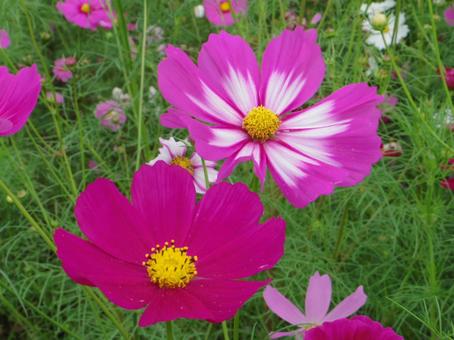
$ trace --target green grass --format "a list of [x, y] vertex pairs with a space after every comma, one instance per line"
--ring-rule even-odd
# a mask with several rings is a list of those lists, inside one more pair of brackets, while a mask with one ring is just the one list
[[[439, 183], [447, 174], [440, 166], [453, 156], [453, 135], [441, 122], [452, 103], [436, 71], [439, 67], [437, 52], [446, 66], [454, 66], [454, 32], [440, 19], [432, 20], [428, 0], [399, 1], [412, 31], [405, 42], [384, 55], [365, 45], [359, 13], [360, 1], [332, 0], [316, 5], [317, 1], [251, 0], [249, 14], [228, 31], [244, 36], [260, 56], [269, 39], [285, 28], [284, 14], [290, 6], [309, 18], [319, 10], [325, 14], [318, 34], [327, 66], [326, 78], [318, 95], [322, 97], [349, 83], [363, 81], [379, 86], [381, 92], [397, 96], [400, 104], [389, 113], [393, 123], [379, 128], [384, 141], [399, 140], [405, 150], [401, 158], [381, 160], [367, 179], [355, 187], [338, 189], [330, 197], [322, 197], [304, 209], [296, 209], [288, 204], [270, 179], [261, 197], [266, 207], [266, 216], [281, 215], [287, 222], [286, 252], [277, 267], [270, 272], [274, 286], [303, 308], [308, 277], [317, 270], [333, 278], [333, 298], [336, 303], [362, 283], [369, 298], [361, 312], [394, 328], [407, 339], [454, 339], [454, 202], [452, 193], [441, 188]], [[143, 12], [143, 1], [122, 1], [127, 20], [138, 20], [139, 32], [132, 33], [138, 44], [138, 57], [132, 60], [127, 51], [125, 30], [88, 32], [71, 25], [55, 10], [55, 1], [25, 0], [3, 0], [0, 5], [0, 24], [10, 32], [13, 42], [11, 49], [0, 51], [0, 63], [17, 67], [24, 64], [37, 63], [44, 77], [57, 57], [75, 55], [79, 61], [73, 80], [66, 86], [56, 87], [65, 94], [66, 103], [62, 108], [42, 100], [25, 129], [13, 137], [0, 139], [0, 179], [9, 189], [15, 202], [8, 203], [6, 187], [0, 187], [0, 337], [7, 339], [25, 338], [46, 339], [65, 337], [73, 339], [119, 338], [123, 333], [135, 338], [164, 338], [166, 329], [164, 323], [142, 330], [136, 325], [141, 312], [124, 311], [108, 303], [98, 291], [76, 285], [63, 272], [49, 241], [57, 225], [79, 234], [73, 214], [74, 200], [88, 183], [101, 176], [112, 178], [128, 195], [130, 179], [137, 165], [156, 157], [159, 136], [185, 137], [185, 131], [168, 131], [160, 126], [158, 118], [169, 105], [159, 96], [149, 103], [146, 91], [150, 85], [157, 87], [157, 65], [162, 57], [154, 44], [144, 47], [145, 55], [140, 56], [144, 15], [148, 23], [164, 27], [166, 43], [183, 45], [194, 58], [210, 32], [218, 30], [204, 20], [193, 18], [192, 9], [199, 1], [148, 0], [148, 13]], [[100, 127], [93, 114], [95, 104], [109, 98], [114, 85], [128, 90], [134, 98], [125, 128], [115, 134]], [[266, 308], [261, 295], [257, 294], [241, 311], [240, 339], [265, 339], [270, 331], [287, 326]], [[199, 321], [178, 320], [174, 325], [175, 339], [222, 339], [222, 326]], [[250, 166], [244, 165], [236, 170], [230, 180], [254, 183]], [[380, 72], [366, 77], [367, 58], [370, 54], [379, 58]], [[87, 163], [91, 158], [98, 162], [98, 170], [88, 170]], [[403, 69], [403, 79], [391, 77], [396, 68]], [[20, 190], [28, 192], [22, 199], [13, 197]], [[55, 87], [47, 77], [44, 87], [49, 90]], [[442, 17], [442, 8], [434, 6], [434, 13]], [[50, 33], [50, 40], [42, 39], [42, 32]]]

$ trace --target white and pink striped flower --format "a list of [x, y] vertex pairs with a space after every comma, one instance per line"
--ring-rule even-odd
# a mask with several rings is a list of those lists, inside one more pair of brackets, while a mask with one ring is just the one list
[[[207, 190], [202, 160], [199, 155], [195, 152], [190, 157], [188, 154], [186, 143], [180, 141], [176, 141], [172, 136], [168, 139], [158, 138], [162, 146], [159, 150], [159, 155], [154, 159], [147, 163], [149, 165], [153, 165], [158, 161], [163, 161], [168, 164], [180, 166], [188, 171], [193, 178], [196, 192], [202, 194]], [[214, 183], [217, 177], [216, 162], [209, 161], [205, 161], [209, 183]]]
[[170, 46], [166, 51], [168, 57], [159, 64], [158, 81], [163, 96], [174, 106], [160, 118], [162, 125], [173, 128], [188, 128], [197, 150], [202, 158], [214, 161], [226, 159], [218, 175], [218, 181], [228, 177], [238, 163], [253, 160], [254, 171], [263, 185], [268, 169], [288, 200], [297, 207], [303, 207], [321, 195], [331, 194], [336, 186], [353, 186], [365, 178], [371, 172], [371, 166], [381, 158], [380, 146], [381, 142], [376, 132], [381, 112], [376, 107], [382, 100], [375, 87], [370, 87], [365, 83], [349, 84], [311, 107], [301, 108], [319, 89], [325, 74], [325, 66], [315, 30], [304, 30], [299, 26], [295, 31], [286, 30], [271, 41], [264, 52], [261, 69], [250, 46], [240, 37], [224, 32], [210, 35], [208, 42], [203, 45], [196, 66], [186, 54], [178, 48]]

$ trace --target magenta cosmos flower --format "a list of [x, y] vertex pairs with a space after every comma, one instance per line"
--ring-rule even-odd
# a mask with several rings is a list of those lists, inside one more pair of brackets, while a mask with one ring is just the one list
[[370, 173], [371, 165], [381, 159], [380, 138], [376, 135], [380, 114], [377, 106], [382, 100], [375, 88], [363, 83], [352, 84], [344, 87], [311, 107], [300, 109], [301, 105], [308, 101], [318, 90], [325, 74], [325, 66], [320, 48], [316, 42], [317, 35], [315, 30], [305, 31], [299, 27], [294, 31], [286, 30], [270, 42], [264, 53], [261, 69], [251, 48], [241, 37], [224, 32], [210, 35], [208, 42], [204, 44], [200, 53], [197, 67], [183, 51], [171, 46], [167, 48], [167, 57], [159, 64], [158, 79], [162, 94], [173, 106], [168, 113], [162, 116], [161, 123], [168, 127], [187, 127], [201, 158], [215, 161], [226, 159], [219, 173], [218, 180], [226, 179], [238, 163], [253, 160], [255, 173], [263, 184], [268, 169], [288, 200], [297, 207], [303, 207], [322, 194], [331, 194], [336, 186], [351, 186], [359, 182]]
[[205, 14], [207, 18], [212, 24], [220, 26], [229, 26], [235, 23], [235, 15], [246, 13], [248, 8], [248, 0], [204, 0], [203, 5], [205, 10]]
[[450, 26], [454, 26], [454, 5], [452, 5], [445, 10], [444, 15], [446, 23]]
[[306, 331], [304, 335], [304, 340], [404, 340], [404, 338], [396, 333], [392, 328], [386, 327], [388, 328], [383, 327], [380, 323], [370, 319], [366, 316], [356, 316], [349, 319], [341, 319], [331, 322], [327, 322], [320, 326]]
[[109, 13], [109, 8], [104, 0], [66, 0], [62, 2], [58, 2], [56, 6], [58, 11], [65, 16], [68, 21], [84, 29], [96, 30], [99, 26], [108, 29], [112, 29], [112, 20]]
[[273, 267], [283, 254], [285, 238], [285, 222], [279, 218], [272, 218], [263, 224], [259, 223], [264, 209], [257, 194], [250, 192], [244, 184], [223, 183], [212, 186], [197, 204], [193, 179], [187, 171], [178, 166], [168, 165], [161, 161], [152, 166], [144, 165], [134, 176], [131, 191], [131, 201], [121, 194], [112, 182], [106, 179], [99, 179], [89, 185], [76, 202], [75, 215], [81, 229], [88, 240], [82, 239], [60, 228], [55, 233], [57, 253], [67, 274], [78, 284], [97, 286], [111, 302], [126, 309], [137, 309], [146, 308], [139, 322], [139, 326], [148, 326], [157, 322], [173, 320], [178, 318], [203, 319], [213, 322], [218, 322], [231, 318], [242, 305], [259, 289], [269, 282], [239, 280]]
[[267, 285], [263, 295], [266, 303], [271, 310], [282, 319], [299, 328], [291, 332], [276, 332], [271, 335], [273, 339], [285, 336], [293, 336], [304, 333], [304, 330], [326, 322], [348, 317], [364, 305], [367, 299], [362, 286], [359, 286], [356, 290], [337, 305], [332, 311], [328, 312], [331, 300], [331, 278], [327, 275], [321, 275], [317, 271], [310, 279], [306, 294], [305, 303], [305, 313], [301, 312], [296, 306], [274, 288]]
[[109, 129], [114, 132], [120, 129], [125, 123], [127, 119], [123, 109], [121, 107], [117, 102], [112, 100], [107, 100], [109, 101], [102, 102], [97, 105], [95, 110], [95, 114], [96, 118], [100, 121], [101, 125]]
[[[162, 146], [159, 150], [159, 155], [151, 161], [146, 164], [150, 165], [154, 165], [156, 162], [161, 160], [168, 164], [177, 165], [185, 169], [193, 176], [195, 188], [197, 193], [204, 193], [206, 190], [206, 186], [204, 170], [202, 160], [198, 154], [194, 152], [191, 156], [187, 155], [187, 147], [185, 143], [177, 141], [172, 137], [168, 139], [159, 138], [159, 140]], [[217, 177], [216, 162], [209, 161], [205, 161], [209, 183], [214, 183]]]
[[75, 57], [63, 57], [54, 61], [53, 72], [55, 78], [65, 83], [69, 81], [73, 76], [73, 74], [70, 68], [72, 66], [77, 62]]
[[0, 29], [0, 48], [3, 49], [7, 49], [10, 45], [11, 42], [10, 39], [9, 35], [7, 31], [3, 29]]
[[22, 129], [36, 105], [38, 100], [41, 89], [41, 78], [38, 72], [36, 64], [31, 66], [23, 68], [15, 75], [9, 73], [8, 68], [4, 66], [0, 66], [0, 136], [6, 136], [14, 134]]
[[454, 68], [447, 67], [445, 68], [446, 74], [446, 82], [449, 89], [454, 90]]

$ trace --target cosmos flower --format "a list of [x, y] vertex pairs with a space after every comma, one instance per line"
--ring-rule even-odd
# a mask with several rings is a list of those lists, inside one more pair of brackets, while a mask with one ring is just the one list
[[304, 340], [382, 340], [404, 340], [404, 338], [396, 333], [393, 329], [388, 327], [386, 328], [382, 326], [379, 322], [372, 320], [366, 316], [358, 315], [360, 316], [355, 316], [350, 319], [341, 319], [330, 322], [327, 322], [320, 326], [307, 330], [304, 334]]
[[365, 3], [361, 5], [360, 10], [361, 13], [368, 16], [370, 18], [371, 18], [376, 14], [385, 12], [391, 9], [396, 5], [395, 0], [386, 0], [382, 2], [373, 2], [369, 4]]
[[69, 81], [73, 76], [73, 74], [70, 68], [71, 65], [72, 67], [76, 63], [76, 59], [73, 57], [68, 57], [66, 58], [65, 57], [55, 60], [53, 68], [53, 73], [56, 79], [57, 79], [65, 83]]
[[131, 189], [131, 201], [122, 195], [111, 180], [99, 179], [89, 185], [76, 201], [75, 214], [79, 225], [87, 239], [82, 239], [60, 228], [54, 234], [58, 256], [67, 275], [78, 284], [98, 287], [111, 302], [125, 309], [145, 309], [138, 324], [143, 327], [159, 322], [182, 318], [207, 320], [213, 322], [220, 322], [231, 318], [245, 302], [271, 280], [251, 281], [243, 279], [273, 267], [283, 254], [285, 235], [285, 222], [279, 218], [272, 218], [263, 224], [259, 222], [263, 212], [263, 207], [257, 194], [250, 192], [244, 184], [221, 183], [210, 188], [200, 202], [196, 202], [196, 195], [192, 177], [186, 170], [160, 161], [153, 166], [144, 165], [135, 173]]
[[372, 18], [364, 20], [362, 27], [364, 31], [368, 33], [367, 44], [372, 45], [382, 50], [394, 43], [398, 44], [408, 35], [409, 29], [405, 22], [406, 18], [404, 13], [400, 13], [397, 29], [395, 41], [392, 41], [393, 35], [395, 28], [396, 17], [392, 14], [388, 16], [382, 13], [377, 13]]
[[327, 275], [321, 275], [317, 272], [310, 277], [305, 300], [305, 313], [301, 312], [297, 306], [296, 306], [274, 288], [268, 285], [263, 294], [266, 303], [271, 310], [282, 319], [299, 328], [291, 332], [277, 332], [271, 334], [273, 339], [285, 336], [292, 336], [303, 333], [305, 329], [323, 324], [324, 322], [331, 321], [347, 317], [354, 313], [364, 305], [367, 299], [362, 286], [360, 286], [350, 295], [343, 300], [332, 310], [328, 313], [331, 300], [331, 278]]
[[204, 0], [203, 3], [205, 14], [209, 22], [215, 25], [220, 26], [229, 26], [235, 23], [235, 16], [237, 15], [246, 13], [248, 8], [248, 0]]
[[3, 29], [0, 29], [0, 49], [5, 49], [9, 48], [11, 42], [10, 39], [9, 35], [7, 31]]
[[0, 66], [0, 136], [8, 136], [16, 133], [22, 129], [36, 105], [38, 100], [41, 89], [41, 78], [38, 72], [36, 64], [29, 67], [22, 68], [16, 75], [9, 73], [8, 68], [4, 66]]
[[59, 12], [65, 16], [68, 21], [82, 28], [86, 29], [95, 30], [99, 27], [110, 29], [112, 28], [112, 21], [108, 6], [104, 0], [65, 0], [57, 3], [56, 7]]
[[454, 5], [452, 5], [446, 9], [444, 13], [444, 17], [446, 22], [449, 26], [454, 26]]
[[446, 74], [446, 82], [449, 89], [454, 90], [454, 68], [447, 67], [445, 68]]
[[64, 102], [64, 96], [59, 92], [49, 92], [49, 90], [46, 94], [46, 97], [48, 100], [57, 104], [63, 104]]
[[228, 177], [238, 163], [253, 160], [254, 170], [262, 185], [268, 169], [288, 200], [297, 207], [303, 207], [322, 194], [331, 194], [336, 186], [353, 186], [369, 174], [372, 164], [381, 159], [380, 139], [376, 134], [380, 113], [376, 106], [382, 101], [375, 88], [363, 83], [349, 84], [311, 107], [301, 108], [318, 90], [325, 74], [325, 66], [320, 48], [316, 42], [317, 35], [315, 30], [304, 31], [300, 26], [294, 31], [286, 30], [270, 42], [264, 53], [261, 70], [251, 47], [240, 37], [224, 32], [210, 35], [208, 42], [204, 44], [200, 53], [197, 67], [183, 51], [171, 46], [167, 48], [167, 58], [160, 63], [158, 70], [158, 82], [162, 95], [174, 106], [160, 118], [162, 125], [173, 128], [188, 128], [198, 153], [202, 158], [215, 161], [226, 159], [219, 173], [218, 181]]
[[[202, 160], [198, 154], [194, 152], [190, 158], [187, 154], [187, 147], [185, 143], [177, 141], [172, 137], [168, 139], [158, 138], [162, 146], [159, 150], [159, 155], [151, 161], [146, 164], [150, 165], [154, 165], [156, 162], [161, 160], [169, 164], [177, 165], [185, 169], [193, 176], [195, 188], [197, 193], [204, 193], [206, 190], [206, 185], [203, 165], [202, 164]], [[209, 161], [205, 161], [209, 183], [214, 183], [217, 177], [216, 162]]]
[[96, 118], [100, 121], [101, 125], [108, 128], [112, 131], [116, 131], [120, 129], [125, 123], [127, 119], [126, 115], [121, 107], [117, 102], [112, 100], [107, 100], [109, 101], [102, 102], [97, 105], [95, 110], [95, 114]]

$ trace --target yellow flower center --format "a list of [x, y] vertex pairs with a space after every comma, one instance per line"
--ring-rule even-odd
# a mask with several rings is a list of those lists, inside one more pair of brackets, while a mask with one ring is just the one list
[[85, 3], [81, 6], [80, 10], [82, 10], [80, 11], [86, 14], [89, 14], [91, 10], [90, 4], [89, 3]]
[[223, 13], [227, 13], [231, 11], [231, 5], [229, 1], [224, 1], [220, 3], [220, 9]]
[[194, 174], [194, 168], [189, 158], [182, 156], [176, 156], [171, 162], [172, 165], [177, 165], [185, 169], [192, 175]]
[[273, 137], [277, 131], [281, 123], [280, 119], [275, 113], [268, 109], [263, 106], [259, 106], [252, 109], [246, 116], [243, 121], [242, 126], [251, 137], [256, 140], [263, 142]]
[[197, 256], [191, 256], [187, 255], [188, 247], [175, 247], [175, 242], [173, 239], [170, 244], [167, 241], [162, 248], [158, 243], [155, 248], [151, 248], [151, 254], [146, 254], [147, 261], [142, 263], [146, 268], [150, 280], [161, 288], [183, 288], [190, 282], [197, 273], [195, 264], [198, 259]]

